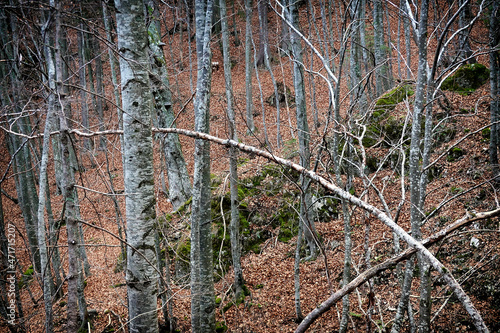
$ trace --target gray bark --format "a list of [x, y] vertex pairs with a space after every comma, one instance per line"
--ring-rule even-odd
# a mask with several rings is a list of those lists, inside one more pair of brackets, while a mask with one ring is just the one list
[[403, 20], [404, 38], [405, 42], [406, 60], [406, 79], [411, 79], [411, 44], [410, 25], [407, 13], [406, 0], [401, 0], [400, 5], [401, 9], [403, 13]]
[[68, 249], [68, 274], [67, 279], [68, 283], [67, 322], [67, 328], [68, 332], [74, 332], [78, 330], [80, 322], [85, 328], [87, 319], [87, 312], [85, 299], [83, 295], [83, 277], [81, 257], [82, 250], [80, 247], [83, 237], [80, 232], [77, 220], [79, 218], [77, 193], [75, 188], [74, 171], [71, 165], [71, 140], [67, 123], [64, 111], [66, 104], [66, 96], [63, 89], [63, 63], [59, 41], [62, 34], [61, 27], [61, 3], [56, 0], [50, 3], [54, 9], [54, 20], [55, 24], [54, 39], [56, 42], [54, 50], [55, 67], [52, 75], [49, 75], [49, 85], [53, 88], [52, 95], [55, 95], [56, 101], [54, 105], [55, 111], [60, 120], [54, 124], [59, 124], [60, 132], [59, 148], [60, 166], [62, 173], [60, 179], [60, 186], [64, 201], [64, 216], [63, 218], [66, 222]]
[[[296, 109], [296, 117], [298, 134], [300, 162], [301, 166], [307, 169], [310, 167], [310, 135], [307, 116], [305, 92], [302, 48], [299, 37], [292, 31], [290, 37], [292, 52], [294, 58], [293, 67], [295, 95]], [[302, 176], [301, 182], [302, 190], [304, 193], [300, 209], [301, 216], [300, 220], [305, 224], [303, 229], [309, 252], [308, 260], [316, 257], [318, 251], [316, 243], [316, 231], [314, 221], [314, 217], [311, 209], [312, 203], [310, 189], [309, 190], [310, 181]], [[295, 28], [298, 29], [298, 9], [293, 1], [288, 2], [288, 19]]]
[[[104, 111], [106, 108], [106, 102], [104, 98], [103, 75], [103, 67], [102, 63], [101, 50], [99, 41], [93, 34], [91, 38], [92, 45], [92, 49], [95, 55], [95, 65], [96, 97], [96, 109], [99, 129], [100, 131], [104, 130]], [[104, 137], [99, 137], [99, 150], [106, 150], [106, 142]]]
[[[211, 228], [211, 216], [210, 203], [211, 199], [210, 180], [210, 143], [199, 139], [195, 141], [195, 151], [191, 228], [191, 328], [194, 333], [215, 331], [215, 306], [213, 272], [213, 262]], [[195, 128], [198, 132], [209, 133], [209, 108], [211, 81], [211, 54], [210, 45], [213, 5], [212, 0], [206, 1], [197, 1], [195, 5], [196, 37], [196, 44], [198, 63], [197, 88], [194, 104], [195, 114]]]
[[269, 43], [268, 30], [268, 12], [269, 0], [258, 0], [259, 29], [259, 49], [256, 62], [257, 66], [265, 65], [266, 54], [268, 54]]
[[126, 276], [129, 312], [129, 332], [158, 332], [158, 322], [156, 306], [157, 302], [158, 275], [156, 269], [155, 236], [155, 203], [152, 136], [151, 126], [153, 103], [149, 78], [148, 34], [145, 24], [143, 0], [132, 0], [128, 1], [116, 0], [118, 43], [120, 54], [120, 63], [122, 94], [124, 145], [122, 149], [124, 155], [125, 165], [124, 182], [126, 195], [127, 241], [132, 247], [127, 247], [127, 265]]
[[[468, 59], [467, 62], [471, 64], [477, 62], [472, 52], [469, 40], [469, 30], [465, 29], [460, 32], [458, 41], [459, 43], [458, 48], [458, 52], [460, 56], [460, 59]], [[470, 1], [468, 0], [459, 0], [459, 6], [464, 8], [460, 11], [458, 25], [459, 23], [459, 29], [463, 29], [465, 27], [470, 24], [472, 13], [471, 14]]]
[[500, 136], [499, 138], [500, 126], [494, 123], [500, 119], [500, 56], [499, 51], [493, 49], [500, 47], [500, 27], [499, 23], [500, 15], [500, 6], [498, 2], [494, 2], [491, 9], [490, 17], [489, 40], [489, 45], [492, 49], [489, 55], [490, 67], [490, 92], [491, 96], [490, 109], [490, 119], [492, 124], [490, 134], [490, 145], [489, 149], [490, 155], [490, 162], [492, 166], [493, 176], [496, 177], [500, 176], [500, 172], [498, 156], [498, 150], [500, 147]]
[[[231, 209], [230, 236], [234, 276], [234, 282], [233, 286], [236, 300], [240, 299], [243, 289], [243, 276], [241, 264], [240, 225], [238, 193], [237, 149], [233, 147], [229, 151], [230, 157], [230, 187]], [[229, 137], [233, 140], [237, 141], [238, 139], [236, 130], [233, 93], [231, 69], [231, 63], [229, 49], [229, 39], [226, 4], [226, 0], [219, 0], [220, 10], [222, 34], [224, 75], [225, 77], [227, 108], [227, 113], [229, 128]]]
[[352, 107], [357, 104], [356, 108], [361, 116], [363, 117], [368, 110], [367, 105], [367, 100], [361, 74], [362, 72], [361, 66], [363, 63], [362, 55], [360, 47], [361, 45], [361, 31], [362, 13], [364, 13], [364, 2], [361, 0], [357, 0], [352, 3], [351, 17], [353, 18], [353, 22], [351, 26], [351, 35], [350, 58], [350, 72], [351, 106]]
[[253, 133], [255, 130], [253, 115], [252, 90], [252, 76], [253, 66], [251, 54], [252, 48], [252, 21], [251, 23], [252, 15], [252, 0], [245, 0], [245, 14], [246, 12], [245, 25], [246, 32], [245, 39], [245, 78], [246, 100], [246, 120], [248, 132]]
[[[420, 168], [421, 146], [422, 135], [421, 124], [426, 98], [427, 70], [427, 30], [428, 8], [428, 0], [421, 3], [419, 26], [417, 33], [418, 51], [419, 60], [418, 65], [418, 75], [416, 87], [410, 147], [409, 166], [410, 198], [411, 203], [410, 214], [412, 236], [417, 240], [421, 240], [421, 231], [423, 202], [422, 199], [425, 193], [425, 187], [422, 186], [421, 180], [422, 172]], [[428, 275], [430, 272], [430, 266], [421, 254], [417, 254], [418, 263], [420, 270], [421, 295], [420, 310], [420, 320], [418, 330], [425, 333], [430, 327], [430, 295]], [[401, 299], [398, 307], [397, 314], [402, 315], [407, 308], [408, 296], [409, 290], [413, 276], [413, 270], [410, 264], [407, 264], [404, 279]], [[393, 332], [396, 332], [396, 328], [400, 327], [401, 316], [396, 316]], [[431, 134], [426, 131], [426, 135]]]
[[[152, 9], [152, 17], [148, 28], [149, 42], [149, 46], [151, 54], [151, 63], [152, 69], [151, 76], [151, 80], [155, 105], [159, 126], [171, 127], [175, 127], [174, 121], [175, 117], [173, 109], [172, 95], [170, 89], [170, 85], [166, 68], [166, 59], [163, 52], [161, 38], [159, 16], [158, 9], [154, 6], [153, 1], [150, 1], [148, 6]], [[162, 139], [163, 152], [167, 166], [167, 170], [169, 189], [169, 198], [175, 211], [185, 203], [191, 196], [191, 185], [187, 169], [178, 135], [174, 134], [167, 134]]]
[[43, 289], [45, 309], [45, 326], [46, 332], [53, 332], [52, 313], [52, 296], [51, 283], [48, 272], [48, 255], [45, 234], [45, 220], [44, 216], [45, 202], [45, 189], [47, 182], [47, 169], [48, 159], [51, 121], [52, 123], [54, 116], [53, 104], [51, 107], [50, 104], [54, 103], [54, 98], [49, 99], [49, 108], [47, 116], [42, 149], [42, 156], [40, 164], [39, 189], [38, 212], [38, 244], [39, 248], [41, 269], [40, 273], [43, 284]]
[[[37, 227], [37, 217], [38, 201], [35, 183], [35, 176], [33, 170], [32, 156], [26, 141], [13, 135], [9, 135], [7, 145], [11, 155], [14, 159], [14, 166], [16, 189], [27, 233], [30, 255], [33, 264], [36, 271], [40, 273], [40, 258], [38, 250]], [[4, 47], [2, 54], [1, 71], [1, 77], [5, 78], [2, 82], [1, 102], [7, 109], [12, 107], [12, 115], [8, 115], [8, 121], [13, 130], [17, 132], [28, 134], [32, 131], [28, 120], [24, 117], [17, 116], [23, 111], [20, 108], [23, 91], [19, 79], [19, 69], [17, 65], [20, 62], [17, 42], [18, 40], [17, 26], [14, 16], [8, 15], [3, 9], [0, 13], [0, 37]], [[9, 36], [8, 23], [10, 23], [10, 27], [11, 35]]]
[[381, 0], [373, 0], [373, 15], [374, 37], [374, 46], [375, 64], [376, 88], [377, 96], [381, 95], [390, 88], [389, 86], [387, 58], [386, 57], [384, 38], [383, 9], [382, 2]]
[[[81, 119], [83, 128], [89, 130], [89, 113], [87, 101], [87, 97], [86, 62], [87, 60], [85, 56], [85, 34], [83, 31], [84, 27], [82, 22], [79, 26], [81, 30], [77, 32], [78, 40], [78, 50], [79, 68], [78, 73], [81, 90], [80, 89], [81, 107]], [[84, 146], [88, 151], [92, 150], [92, 141], [84, 137]]]
[[[108, 55], [115, 102], [118, 118], [118, 128], [123, 131], [123, 116], [121, 106], [120, 92], [117, 81], [116, 68], [118, 66], [116, 57], [112, 49], [108, 47]], [[109, 44], [113, 44], [107, 6], [106, 2], [102, 2], [103, 18], [106, 34], [106, 39]], [[114, 205], [117, 218], [116, 220], [119, 238], [124, 240], [123, 233], [124, 225], [122, 215], [116, 197], [113, 196]], [[125, 259], [126, 251], [126, 247], [123, 241], [121, 244], [121, 257]], [[112, 192], [114, 193], [113, 183], [109, 169], [109, 163], [107, 163], [107, 170], [110, 177], [110, 181]], [[123, 134], [120, 134], [120, 146], [124, 148]], [[122, 153], [122, 161], [123, 173], [125, 170], [125, 166], [124, 157]], [[107, 150], [106, 152], [106, 158], [107, 156]]]

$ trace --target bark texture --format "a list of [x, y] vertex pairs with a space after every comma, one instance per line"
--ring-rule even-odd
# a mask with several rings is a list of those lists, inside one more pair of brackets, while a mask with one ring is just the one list
[[[211, 198], [210, 181], [210, 146], [208, 141], [195, 140], [193, 192], [191, 226], [191, 328], [194, 333], [215, 331], [215, 307], [213, 269], [213, 263], [211, 227], [211, 217], [210, 202]], [[195, 115], [195, 129], [200, 132], [209, 133], [209, 108], [211, 81], [211, 54], [210, 45], [213, 5], [212, 0], [197, 1], [195, 5], [196, 37], [198, 68], [196, 95], [194, 103]]]
[[126, 194], [127, 241], [132, 247], [127, 248], [127, 264], [126, 277], [128, 297], [129, 317], [130, 322], [129, 327], [129, 332], [158, 332], [157, 302], [158, 275], [156, 270], [155, 233], [155, 205], [153, 163], [153, 152], [151, 124], [153, 105], [149, 76], [148, 35], [145, 23], [143, 0], [132, 0], [126, 1], [116, 0], [118, 42], [120, 57], [123, 115], [124, 146], [122, 150], [124, 155], [125, 166], [124, 181]]

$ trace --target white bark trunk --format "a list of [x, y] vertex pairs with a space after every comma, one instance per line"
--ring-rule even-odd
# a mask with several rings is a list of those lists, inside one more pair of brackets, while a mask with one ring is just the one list
[[[149, 77], [148, 36], [145, 23], [143, 0], [136, 0], [126, 1], [116, 0], [118, 43], [120, 54], [120, 64], [122, 93], [124, 145], [123, 150], [125, 165], [124, 181], [126, 194], [127, 240], [132, 247], [127, 248], [127, 268], [126, 275], [129, 311], [129, 332], [158, 332], [157, 301], [158, 275], [156, 269], [156, 257], [154, 241], [155, 215], [155, 205], [153, 163], [153, 151], [151, 125], [153, 102], [150, 86]], [[142, 252], [137, 254], [135, 250]]]

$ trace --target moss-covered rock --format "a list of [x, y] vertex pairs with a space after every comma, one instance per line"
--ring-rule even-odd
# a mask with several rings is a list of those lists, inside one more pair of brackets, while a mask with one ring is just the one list
[[463, 94], [468, 94], [474, 91], [484, 84], [489, 78], [489, 69], [485, 66], [481, 64], [477, 63], [475, 64], [468, 64], [461, 67], [451, 76], [446, 79], [443, 83], [441, 87], [444, 90], [454, 91]]
[[177, 246], [175, 252], [175, 276], [176, 282], [181, 284], [185, 284], [189, 282], [190, 272], [190, 254], [191, 246], [190, 239], [184, 236], [177, 242]]
[[466, 151], [463, 149], [459, 147], [454, 147], [448, 152], [447, 161], [449, 162], [453, 162], [457, 160], [466, 154]]
[[414, 94], [413, 88], [412, 84], [406, 82], [401, 84], [389, 91], [384, 94], [376, 101], [374, 110], [371, 116], [376, 119], [380, 117], [385, 115], [387, 111], [393, 111], [397, 104], [398, 104]]
[[413, 87], [410, 82], [404, 82], [386, 93], [379, 97], [375, 104], [375, 106], [367, 125], [367, 130], [362, 142], [365, 147], [371, 147], [380, 142], [386, 147], [400, 140], [403, 132], [405, 121], [404, 117], [394, 116], [391, 111], [395, 109], [396, 105], [402, 102], [414, 94]]

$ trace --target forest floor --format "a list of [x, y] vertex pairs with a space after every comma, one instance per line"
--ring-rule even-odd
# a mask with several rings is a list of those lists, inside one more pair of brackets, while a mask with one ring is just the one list
[[[247, 253], [242, 259], [244, 279], [250, 293], [241, 304], [224, 309], [232, 301], [230, 291], [232, 277], [231, 270], [216, 283], [216, 295], [221, 301], [217, 309], [217, 321], [226, 324], [230, 332], [293, 332], [297, 325], [295, 320], [293, 267], [296, 236], [285, 242], [279, 241], [280, 227], [274, 228], [265, 223], [262, 228], [270, 232], [270, 237], [254, 252]], [[120, 253], [119, 243], [116, 238], [89, 225], [95, 225], [117, 234], [114, 212], [111, 201], [94, 192], [81, 190], [80, 203], [82, 217], [91, 224], [84, 226], [87, 253], [91, 268], [91, 275], [86, 278], [85, 294], [89, 309], [96, 310], [97, 315], [92, 321], [92, 332], [122, 331], [126, 326], [127, 311], [126, 290], [123, 272], [114, 272]], [[495, 219], [471, 226], [447, 238], [431, 250], [453, 271], [491, 328], [498, 330], [499, 309], [500, 244], [498, 235], [499, 221]], [[442, 201], [467, 189], [471, 189], [449, 204], [425, 226], [424, 237], [433, 234], [447, 224], [462, 217], [467, 210], [486, 211], [493, 209], [498, 205], [497, 189], [488, 182], [482, 183], [489, 177], [488, 154], [488, 140], [480, 130], [459, 144], [466, 153], [452, 161], [445, 158], [440, 161], [440, 175], [430, 183], [427, 206], [430, 211]], [[301, 305], [304, 316], [340, 287], [343, 263], [343, 220], [338, 217], [316, 224], [326, 256], [321, 255], [314, 261], [301, 263]], [[361, 273], [366, 267], [364, 260], [366, 227], [369, 226], [369, 245], [373, 264], [379, 263], [393, 254], [391, 230], [373, 217], [365, 219], [355, 215], [352, 222], [353, 252], [353, 270]], [[447, 287], [433, 273], [433, 311], [437, 316], [433, 323], [433, 331], [455, 331], [466, 332], [473, 329], [467, 314], [459, 302], [451, 296]], [[489, 122], [488, 105], [481, 101], [488, 91], [486, 84], [468, 97], [448, 93], [456, 118], [454, 126], [465, 134], [472, 133]], [[374, 278], [373, 289], [375, 300], [372, 327], [390, 327], [401, 289], [394, 269]], [[22, 293], [26, 324], [30, 332], [43, 331], [43, 307], [41, 290], [37, 281], [28, 277]], [[181, 332], [190, 332], [190, 301], [188, 284], [173, 284], [172, 289], [173, 315]], [[80, 186], [103, 192], [107, 191], [104, 184], [109, 181], [105, 171], [105, 162], [102, 151], [96, 157], [94, 166], [87, 165], [85, 172], [78, 176]], [[364, 285], [351, 295], [351, 330], [364, 330], [367, 324], [368, 286]], [[292, 184], [282, 179], [283, 192], [246, 198], [252, 211], [280, 210], [283, 205], [283, 193], [294, 190]], [[218, 198], [228, 190], [226, 152], [214, 146], [212, 173], [220, 179], [213, 195]], [[341, 307], [340, 303], [315, 322], [310, 332], [331, 332], [338, 329]], [[385, 192], [393, 207], [401, 200], [399, 180], [389, 167], [377, 178], [388, 180]], [[260, 158], [240, 156], [245, 163], [240, 166], [242, 184], [250, 176], [261, 173], [268, 162]], [[169, 234], [172, 248], [183, 234], [188, 235], [186, 216], [170, 220]], [[22, 216], [18, 207], [4, 197], [4, 213], [8, 222], [15, 224], [23, 236]], [[56, 332], [65, 331], [65, 298], [54, 303]], [[116, 189], [122, 189], [119, 153], [112, 154], [110, 169]], [[171, 212], [166, 196], [158, 189], [158, 216], [166, 216]], [[24, 246], [20, 246], [16, 254], [25, 271], [28, 265]], [[418, 284], [415, 280], [411, 297], [414, 309], [418, 308]], [[408, 211], [404, 208], [399, 224], [409, 231]], [[53, 211], [60, 211], [60, 195], [52, 193]], [[15, 198], [13, 177], [2, 188]], [[61, 255], [65, 258], [65, 234], [63, 226], [60, 236]], [[433, 158], [442, 153], [452, 142], [436, 148]], [[479, 245], [474, 245], [472, 239], [479, 239]], [[175, 267], [171, 266], [171, 272], [175, 277]], [[50, 182], [54, 186], [55, 181], [52, 174]], [[476, 110], [465, 114], [464, 110]]]

